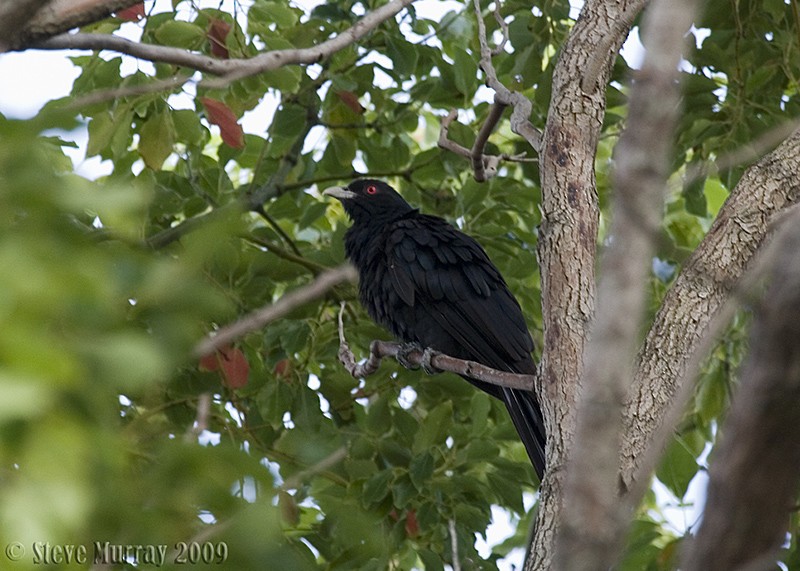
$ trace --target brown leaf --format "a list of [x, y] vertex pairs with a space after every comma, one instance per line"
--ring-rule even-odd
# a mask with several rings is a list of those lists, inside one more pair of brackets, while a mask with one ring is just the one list
[[419, 526], [415, 511], [416, 510], [412, 509], [407, 512], [406, 517], [405, 529], [407, 536], [412, 538], [418, 536], [419, 532]]
[[273, 371], [276, 377], [281, 378], [285, 378], [289, 375], [290, 371], [290, 363], [288, 359], [281, 359], [276, 363]]
[[116, 17], [123, 20], [137, 22], [145, 17], [145, 11], [144, 2], [142, 2], [121, 10], [115, 13]]
[[350, 91], [341, 90], [343, 91], [336, 91], [336, 94], [344, 104], [348, 106], [354, 113], [359, 114], [363, 114], [365, 110], [363, 106], [360, 103], [357, 95]]
[[218, 58], [225, 59], [229, 59], [229, 52], [226, 43], [226, 39], [232, 28], [231, 24], [219, 19], [212, 19], [207, 34], [210, 44], [212, 54]]
[[220, 357], [219, 363], [222, 371], [224, 384], [229, 388], [236, 389], [246, 386], [248, 382], [249, 372], [249, 363], [241, 349], [228, 347], [219, 351]]
[[225, 103], [211, 98], [203, 97], [201, 101], [206, 110], [209, 122], [219, 126], [223, 142], [233, 148], [240, 149], [244, 147], [244, 135], [242, 127], [238, 124], [236, 116], [233, 112]]

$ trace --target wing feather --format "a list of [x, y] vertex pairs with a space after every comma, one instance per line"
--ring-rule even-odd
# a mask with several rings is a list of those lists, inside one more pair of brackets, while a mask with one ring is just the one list
[[413, 325], [409, 326], [409, 339], [457, 357], [474, 360], [500, 369], [514, 370], [516, 363], [530, 361], [533, 344], [519, 306], [499, 273], [478, 243], [438, 218], [418, 215], [412, 219], [405, 219], [392, 231], [386, 252], [396, 293], [406, 306], [404, 315], [409, 316]]

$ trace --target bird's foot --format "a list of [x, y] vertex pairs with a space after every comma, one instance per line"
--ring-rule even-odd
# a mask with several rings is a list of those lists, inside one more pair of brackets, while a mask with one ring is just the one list
[[410, 355], [415, 352], [424, 352], [420, 344], [413, 342], [401, 343], [396, 356], [398, 363], [407, 369], [415, 370], [420, 368], [420, 365], [410, 359]]
[[[423, 348], [419, 343], [413, 342], [409, 342], [401, 345], [396, 356], [397, 361], [405, 368], [415, 370], [421, 367], [427, 374], [432, 375], [442, 372], [431, 363], [432, 358], [440, 353], [428, 347]], [[418, 365], [415, 360], [411, 359], [410, 355], [419, 351], [422, 355]]]
[[434, 350], [427, 346], [423, 351], [421, 362], [421, 365], [424, 371], [429, 375], [433, 375], [441, 373], [442, 371], [434, 366], [431, 362], [431, 359], [435, 356], [441, 354], [440, 352]]

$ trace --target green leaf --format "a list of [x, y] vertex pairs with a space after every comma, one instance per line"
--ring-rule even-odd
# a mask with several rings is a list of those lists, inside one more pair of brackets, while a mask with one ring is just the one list
[[160, 44], [189, 49], [197, 49], [206, 41], [206, 30], [192, 23], [174, 20], [169, 20], [157, 28], [154, 33], [155, 37]]
[[[686, 210], [690, 213], [700, 217], [705, 217], [707, 214], [707, 206], [706, 197], [704, 191], [705, 177], [693, 177], [683, 188], [682, 194], [686, 203]], [[690, 172], [698, 165], [694, 162], [687, 167]]]
[[368, 507], [375, 505], [387, 497], [390, 489], [390, 484], [394, 476], [392, 470], [386, 469], [376, 474], [365, 483], [362, 494], [362, 500], [365, 506]]
[[464, 50], [457, 47], [454, 51], [454, 66], [453, 66], [455, 85], [459, 92], [466, 97], [471, 97], [477, 86], [477, 67], [475, 58]]
[[263, 2], [259, 1], [256, 6], [274, 22], [281, 28], [290, 28], [296, 24], [298, 20], [297, 13], [290, 7], [284, 4], [269, 1]]
[[706, 443], [701, 434], [696, 431], [692, 431], [686, 434], [679, 435], [671, 441], [662, 459], [656, 474], [658, 478], [678, 499], [683, 498], [691, 481], [699, 469], [696, 459]]
[[412, 460], [409, 467], [409, 472], [412, 482], [417, 489], [421, 491], [423, 490], [429, 478], [432, 476], [434, 468], [434, 460], [432, 455], [428, 452], [424, 452], [415, 456]]
[[413, 449], [415, 453], [422, 453], [437, 444], [442, 444], [447, 436], [452, 425], [453, 417], [453, 406], [452, 402], [448, 401], [438, 405], [427, 414], [415, 438]]
[[398, 73], [405, 76], [410, 75], [415, 71], [419, 59], [419, 55], [414, 45], [401, 38], [391, 35], [387, 35], [386, 39], [387, 47], [387, 54], [393, 63], [394, 70]]
[[175, 129], [176, 139], [179, 141], [189, 145], [201, 145], [205, 137], [206, 131], [203, 127], [198, 115], [195, 111], [187, 109], [180, 109], [172, 112], [172, 117]]
[[175, 130], [171, 113], [164, 112], [152, 115], [141, 128], [138, 150], [146, 165], [153, 170], [160, 170], [163, 163], [172, 152], [175, 139]]

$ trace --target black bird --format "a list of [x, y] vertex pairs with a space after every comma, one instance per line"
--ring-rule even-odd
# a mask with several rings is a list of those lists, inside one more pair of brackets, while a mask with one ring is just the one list
[[[537, 369], [531, 355], [533, 343], [518, 303], [509, 290], [501, 274], [478, 243], [439, 217], [422, 214], [407, 203], [390, 185], [377, 180], [356, 180], [346, 187], [330, 187], [322, 193], [339, 199], [353, 223], [345, 235], [345, 253], [359, 272], [359, 298], [371, 317], [403, 342], [417, 344], [457, 358], [472, 360], [496, 369], [510, 372], [532, 374]], [[472, 384], [504, 402], [540, 479], [545, 467], [545, 433], [541, 411], [534, 394], [530, 391], [510, 389], [467, 378]]]

